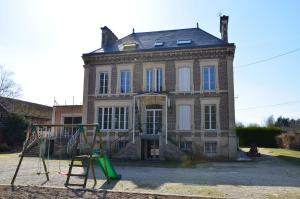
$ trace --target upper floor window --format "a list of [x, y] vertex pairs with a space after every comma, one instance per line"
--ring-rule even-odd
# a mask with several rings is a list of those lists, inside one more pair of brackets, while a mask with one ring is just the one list
[[121, 73], [120, 79], [121, 77], [120, 86], [120, 92], [123, 93], [130, 93], [131, 91], [131, 77], [130, 73], [131, 74], [130, 70], [122, 70]]
[[161, 92], [163, 89], [163, 72], [162, 68], [153, 68], [151, 69], [147, 69], [146, 72], [146, 91], [149, 92]]
[[210, 92], [212, 91], [216, 91], [216, 70], [214, 66], [207, 66], [203, 68], [203, 81], [204, 91]]
[[216, 105], [214, 104], [210, 104], [212, 105], [205, 105], [204, 108], [205, 113], [203, 114], [205, 114], [205, 118], [203, 119], [205, 119], [204, 123], [205, 125], [205, 129], [210, 130], [215, 130], [216, 128], [216, 122], [217, 124], [216, 117]]
[[108, 72], [101, 72], [100, 75], [100, 79], [99, 90], [99, 94], [107, 94], [108, 92], [108, 79], [109, 77]]
[[178, 74], [179, 72], [178, 79], [179, 82], [178, 87], [178, 91], [184, 92], [188, 92], [191, 91], [191, 74], [190, 70], [191, 71], [190, 67], [181, 67], [180, 69], [179, 67]]
[[179, 108], [179, 130], [191, 130], [192, 123], [191, 122], [191, 106], [189, 105], [180, 105]]

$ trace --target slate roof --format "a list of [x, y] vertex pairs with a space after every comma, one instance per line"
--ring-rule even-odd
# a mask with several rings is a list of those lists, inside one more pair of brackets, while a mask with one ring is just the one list
[[[123, 51], [123, 44], [133, 43], [137, 43], [137, 51], [150, 51], [171, 49], [190, 48], [199, 48], [219, 46], [231, 46], [235, 44], [226, 42], [210, 34], [199, 28], [191, 28], [187, 29], [181, 29], [160, 31], [132, 33], [119, 40], [105, 49], [101, 48], [87, 54], [104, 53], [114, 53]], [[191, 40], [191, 44], [177, 45], [177, 40]], [[155, 42], [164, 42], [163, 46], [154, 46]]]
[[3, 97], [0, 96], [0, 106], [2, 106], [7, 112], [12, 113], [18, 113], [23, 114], [27, 117], [41, 118], [46, 119], [51, 119], [52, 115], [52, 107], [47, 106], [39, 104], [29, 102], [11, 98]]

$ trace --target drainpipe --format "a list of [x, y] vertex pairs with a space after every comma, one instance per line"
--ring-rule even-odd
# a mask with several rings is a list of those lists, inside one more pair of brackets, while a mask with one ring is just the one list
[[132, 124], [133, 128], [133, 145], [135, 142], [135, 95], [133, 98], [133, 126]]
[[168, 104], [168, 99], [166, 94], [165, 101], [165, 129], [166, 137], [165, 135], [166, 139], [166, 144], [168, 144], [168, 124], [167, 113], [168, 109], [167, 111], [168, 106], [167, 108]]

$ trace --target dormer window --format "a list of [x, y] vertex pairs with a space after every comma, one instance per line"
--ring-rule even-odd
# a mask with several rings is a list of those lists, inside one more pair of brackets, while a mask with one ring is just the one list
[[136, 50], [138, 45], [139, 44], [133, 43], [126, 43], [124, 44], [123, 45], [123, 50], [125, 51], [132, 50]]
[[177, 43], [175, 44], [179, 45], [190, 44], [192, 43], [192, 40], [188, 39], [190, 40], [177, 40]]
[[160, 47], [164, 45], [164, 42], [156, 41], [154, 45], [156, 47]]

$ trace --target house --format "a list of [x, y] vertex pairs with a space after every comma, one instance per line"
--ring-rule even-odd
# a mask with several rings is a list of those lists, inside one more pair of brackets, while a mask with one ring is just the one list
[[51, 122], [52, 107], [20, 100], [11, 98], [5, 97], [0, 96], [0, 144], [3, 140], [2, 139], [2, 132], [6, 124], [7, 119], [8, 115], [12, 113], [15, 114], [19, 114], [24, 116], [27, 121], [31, 124], [50, 124]]
[[[71, 125], [82, 124], [82, 105], [55, 105], [53, 107], [51, 124], [58, 124]], [[53, 155], [57, 157], [62, 157], [67, 155], [67, 145], [70, 139], [74, 134], [78, 128], [74, 127], [56, 127], [51, 129], [51, 131], [54, 135], [50, 141], [50, 147], [49, 151], [50, 155]]]
[[[220, 23], [221, 40], [198, 27], [194, 28], [148, 32], [134, 32], [120, 39], [106, 26], [102, 27], [102, 43], [101, 48], [83, 55], [84, 69], [83, 123], [98, 123], [103, 133], [103, 138], [106, 149], [115, 158], [158, 160], [178, 159], [187, 154], [195, 157], [222, 158], [235, 159], [237, 152], [237, 148], [235, 128], [234, 99], [233, 64], [235, 45], [228, 42], [228, 16], [220, 16]], [[92, 137], [92, 130], [87, 135]]]
[[[51, 124], [52, 107], [35, 103], [25, 101], [11, 98], [5, 97], [0, 96], [0, 117], [2, 118], [6, 118], [9, 113], [11, 113], [20, 114], [24, 116], [27, 121], [31, 124]], [[2, 120], [1, 118], [0, 122], [0, 126], [4, 125], [4, 119]]]

